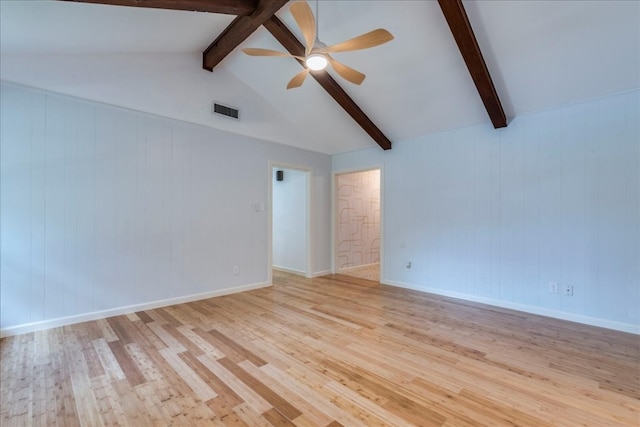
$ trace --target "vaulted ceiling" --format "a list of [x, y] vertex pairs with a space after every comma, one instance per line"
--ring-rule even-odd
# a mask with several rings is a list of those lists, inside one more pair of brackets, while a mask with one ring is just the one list
[[[362, 86], [352, 85], [330, 71], [294, 90], [285, 90], [288, 80], [302, 68], [294, 58], [250, 58], [239, 51], [243, 47], [260, 47], [283, 51], [299, 49], [302, 37], [283, 0], [182, 0], [115, 0], [111, 3], [145, 5], [149, 8], [53, 1], [1, 1], [0, 6], [0, 75], [1, 79], [330, 154], [378, 145], [388, 149], [391, 143], [449, 129], [485, 123], [500, 127], [519, 115], [603, 96], [640, 87], [640, 2], [630, 1], [453, 1], [380, 0], [374, 1], [319, 0], [318, 26], [321, 39], [330, 45], [382, 26], [394, 34], [394, 41], [368, 50], [334, 54], [340, 61], [368, 75]], [[238, 121], [210, 115], [212, 100], [241, 109]]]

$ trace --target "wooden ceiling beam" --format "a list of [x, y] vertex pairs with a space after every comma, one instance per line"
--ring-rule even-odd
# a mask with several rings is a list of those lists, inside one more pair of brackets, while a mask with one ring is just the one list
[[[238, 15], [234, 20], [211, 44], [203, 53], [203, 68], [211, 71], [229, 54], [258, 28], [262, 25], [292, 54], [304, 57], [305, 49], [292, 32], [275, 16], [276, 12], [286, 4], [289, 0], [61, 0], [69, 1], [124, 6], [196, 11]], [[383, 150], [391, 149], [392, 143], [326, 71], [310, 73], [318, 82], [334, 99], [363, 129]]]
[[258, 2], [257, 0], [61, 0], [64, 1], [99, 4], [122, 6], [178, 10], [204, 12], [244, 16], [252, 14], [256, 9]]
[[281, 8], [286, 4], [288, 0], [260, 0], [251, 14], [243, 16], [239, 16], [211, 43], [203, 53], [203, 68], [211, 72], [220, 62], [270, 18]]
[[461, 0], [438, 0], [438, 2], [473, 80], [487, 112], [495, 128], [507, 127], [507, 120], [501, 103], [473, 31], [467, 15]]
[[[327, 71], [312, 71], [311, 74], [318, 82], [334, 99], [362, 128], [365, 132], [371, 136], [378, 145], [385, 150], [392, 149], [392, 143], [358, 106], [331, 76]], [[278, 40], [287, 51], [293, 55], [300, 56], [305, 56], [305, 48], [291, 31], [275, 16], [273, 16], [263, 24], [268, 31]], [[298, 60], [303, 67], [305, 67], [302, 61]]]

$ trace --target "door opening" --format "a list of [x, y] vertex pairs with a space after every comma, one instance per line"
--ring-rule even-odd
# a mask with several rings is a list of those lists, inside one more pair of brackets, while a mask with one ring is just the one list
[[310, 171], [278, 166], [272, 166], [272, 201], [271, 205], [272, 231], [272, 248], [271, 264], [273, 269], [310, 277], [309, 240], [310, 215], [309, 210], [309, 189]]
[[335, 231], [334, 264], [336, 273], [377, 281], [380, 281], [381, 239], [381, 169], [335, 174]]

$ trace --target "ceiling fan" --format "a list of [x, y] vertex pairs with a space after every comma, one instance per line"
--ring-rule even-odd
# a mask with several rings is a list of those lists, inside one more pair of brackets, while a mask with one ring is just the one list
[[363, 82], [366, 76], [358, 71], [341, 63], [332, 57], [330, 53], [345, 52], [366, 49], [386, 43], [394, 38], [390, 32], [384, 29], [377, 29], [340, 43], [327, 46], [318, 39], [316, 21], [309, 5], [304, 0], [292, 4], [289, 9], [304, 37], [306, 46], [304, 57], [268, 49], [254, 48], [243, 48], [242, 51], [246, 54], [252, 56], [293, 57], [303, 62], [307, 66], [304, 70], [294, 76], [287, 85], [287, 89], [295, 88], [302, 85], [307, 75], [312, 71], [322, 70], [329, 65], [344, 79], [359, 86]]

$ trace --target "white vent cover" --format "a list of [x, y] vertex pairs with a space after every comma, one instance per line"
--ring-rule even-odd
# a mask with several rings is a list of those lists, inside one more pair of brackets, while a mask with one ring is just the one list
[[212, 105], [212, 114], [219, 115], [230, 118], [234, 119], [239, 120], [239, 109], [221, 104], [213, 100]]

